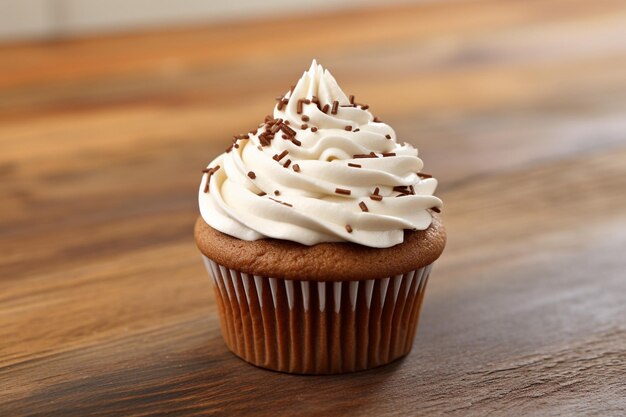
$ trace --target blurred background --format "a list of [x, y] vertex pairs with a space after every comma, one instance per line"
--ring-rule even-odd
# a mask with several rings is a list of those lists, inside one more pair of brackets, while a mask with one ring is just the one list
[[[331, 0], [319, 0], [314, 3], [285, 0], [243, 0], [232, 2], [197, 0], [112, 0], [108, 1], [92, 0], [1, 0], [2, 13], [0, 17], [0, 39], [42, 39], [91, 34], [113, 33], [119, 31], [129, 31], [178, 25], [212, 23], [281, 15], [306, 14], [324, 12], [378, 4], [373, 0], [346, 0], [339, 2]], [[411, 3], [409, 1], [396, 0], [385, 3], [390, 4]]]
[[[386, 400], [418, 374], [414, 394], [398, 403], [426, 407], [487, 405], [492, 380], [475, 382], [495, 368], [528, 371], [538, 382], [503, 373], [501, 396], [531, 414], [555, 414], [530, 407], [527, 399], [540, 392], [544, 408], [554, 399], [607, 407], [598, 415], [617, 415], [623, 397], [624, 362], [611, 358], [624, 347], [626, 215], [626, 2], [622, 0], [564, 0], [332, 1], [300, 2], [284, 0], [0, 0], [0, 314], [0, 349], [0, 371], [7, 368], [12, 386], [0, 390], [0, 415], [3, 395], [23, 400], [45, 415], [49, 404], [83, 404], [85, 416], [119, 393], [124, 398], [126, 380], [147, 386], [166, 375], [194, 378], [192, 370], [231, 367], [222, 375], [236, 375], [264, 399], [266, 382], [251, 370], [236, 368], [221, 341], [210, 288], [192, 239], [201, 169], [227, 146], [232, 136], [257, 125], [315, 58], [331, 71], [346, 92], [369, 104], [373, 113], [395, 128], [399, 138], [418, 147], [427, 172], [437, 177], [449, 242], [429, 288], [416, 351], [394, 372], [363, 376], [391, 388], [362, 400], [368, 408], [384, 415]], [[352, 386], [355, 397], [361, 393], [357, 378], [328, 388], [317, 405], [322, 412]], [[582, 353], [593, 351], [618, 365], [566, 368]], [[283, 391], [315, 403], [299, 385], [272, 374]], [[110, 368], [121, 375], [107, 396], [91, 389], [107, 379]], [[201, 402], [206, 381], [222, 379], [204, 374], [187, 400]], [[20, 365], [25, 359], [48, 355], [56, 359], [29, 368]], [[227, 393], [212, 398], [234, 405], [227, 383], [211, 389]], [[563, 375], [576, 375], [578, 383], [566, 385], [553, 368]], [[531, 368], [546, 358], [554, 359], [554, 367]], [[82, 375], [104, 375], [103, 379], [84, 380]], [[537, 361], [521, 359], [542, 352]]]
[[[400, 138], [418, 146], [429, 170], [441, 180], [441, 192], [467, 178], [520, 168], [543, 161], [623, 145], [626, 122], [626, 9], [623, 1], [603, 0], [592, 3], [572, 0], [530, 1], [463, 0], [374, 2], [361, 0], [305, 2], [244, 0], [239, 2], [152, 0], [0, 0], [0, 137], [4, 138], [2, 161], [5, 172], [15, 172], [22, 162], [31, 165], [28, 172], [40, 181], [59, 180], [55, 187], [36, 197], [63, 206], [69, 199], [79, 199], [73, 207], [94, 210], [82, 196], [95, 191], [119, 176], [127, 179], [113, 190], [118, 197], [105, 199], [112, 205], [122, 205], [119, 195], [136, 180], [145, 196], [134, 194], [136, 205], [146, 198], [174, 204], [182, 196], [191, 209], [198, 167], [205, 165], [233, 134], [246, 131], [272, 109], [273, 99], [296, 81], [314, 58], [331, 70], [346, 91], [369, 103], [375, 114], [395, 127]], [[30, 193], [15, 190], [9, 204], [22, 208], [10, 214], [12, 228], [33, 214], [23, 198]], [[157, 169], [165, 176], [158, 184], [149, 182]], [[165, 186], [179, 195], [166, 198]], [[75, 177], [58, 172], [76, 169]], [[71, 187], [82, 187], [80, 197]]]

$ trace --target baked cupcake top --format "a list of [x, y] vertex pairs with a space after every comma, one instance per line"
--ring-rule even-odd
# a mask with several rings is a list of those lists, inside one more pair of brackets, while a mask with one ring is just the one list
[[277, 99], [273, 114], [249, 133], [237, 135], [227, 150], [212, 161], [204, 171], [199, 191], [200, 212], [205, 222], [215, 229], [236, 238], [249, 241], [267, 238], [274, 238], [310, 245], [326, 242], [351, 242], [374, 248], [387, 248], [403, 242], [406, 230], [426, 230], [432, 222], [431, 210], [439, 212], [442, 201], [433, 195], [438, 182], [430, 176], [421, 172], [423, 165], [416, 148], [407, 143], [398, 143], [393, 129], [373, 116], [366, 104], [357, 103], [353, 96], [346, 96], [330, 73], [314, 61], [293, 89]]

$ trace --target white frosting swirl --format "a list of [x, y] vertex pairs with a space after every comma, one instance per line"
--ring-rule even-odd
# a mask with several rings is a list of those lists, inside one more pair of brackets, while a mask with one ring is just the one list
[[[269, 237], [312, 245], [323, 242], [347, 241], [378, 248], [390, 247], [403, 242], [404, 229], [422, 230], [428, 228], [432, 220], [429, 209], [442, 207], [442, 201], [433, 195], [438, 182], [433, 178], [421, 178], [418, 174], [423, 166], [416, 149], [407, 143], [399, 144], [392, 128], [374, 118], [364, 105], [352, 105], [331, 74], [314, 61], [293, 89], [274, 108], [273, 118], [289, 122], [288, 127], [296, 132], [295, 141], [283, 138], [285, 131], [279, 130], [271, 141], [262, 138], [267, 124], [261, 124], [248, 139], [238, 139], [236, 147], [219, 156], [209, 164], [209, 168], [221, 167], [210, 175], [203, 175], [199, 191], [200, 213], [207, 224], [224, 233], [245, 240], [255, 240]], [[373, 152], [377, 157], [360, 158], [353, 155], [366, 155]], [[335, 115], [331, 109], [335, 101], [339, 104]], [[376, 192], [383, 198], [369, 197]], [[288, 154], [276, 161], [285, 150]], [[209, 187], [205, 187], [210, 176]]]

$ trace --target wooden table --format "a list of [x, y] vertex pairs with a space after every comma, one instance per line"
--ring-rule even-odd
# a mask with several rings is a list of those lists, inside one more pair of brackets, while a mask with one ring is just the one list
[[[3, 46], [0, 54], [0, 416], [137, 415], [162, 414], [373, 416], [441, 415], [573, 415], [624, 416], [626, 412], [626, 4], [622, 1], [486, 1], [446, 2], [301, 18], [278, 17], [267, 20], [135, 35]], [[377, 115], [395, 127], [399, 136], [417, 145], [429, 171], [438, 176], [450, 242], [431, 279], [414, 349], [406, 359], [373, 371], [333, 377], [302, 377], [264, 371], [247, 365], [228, 352], [221, 338], [211, 287], [192, 238], [201, 168], [237, 133], [248, 130], [270, 110], [275, 96], [287, 90], [314, 57], [331, 69], [347, 91], [368, 102]]]

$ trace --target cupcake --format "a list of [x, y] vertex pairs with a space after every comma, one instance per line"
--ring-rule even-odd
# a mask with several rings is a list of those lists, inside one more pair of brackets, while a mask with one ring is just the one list
[[246, 134], [237, 135], [227, 149], [204, 169], [199, 191], [200, 216], [195, 224], [195, 239], [213, 283], [224, 340], [230, 350], [245, 361], [263, 368], [299, 374], [331, 374], [363, 370], [383, 365], [410, 353], [432, 264], [444, 250], [446, 236], [439, 214], [443, 202], [433, 195], [438, 181], [422, 171], [423, 164], [412, 145], [398, 141], [393, 129], [371, 114], [369, 106], [344, 93], [328, 70], [314, 62], [292, 89], [278, 99], [272, 114]]

